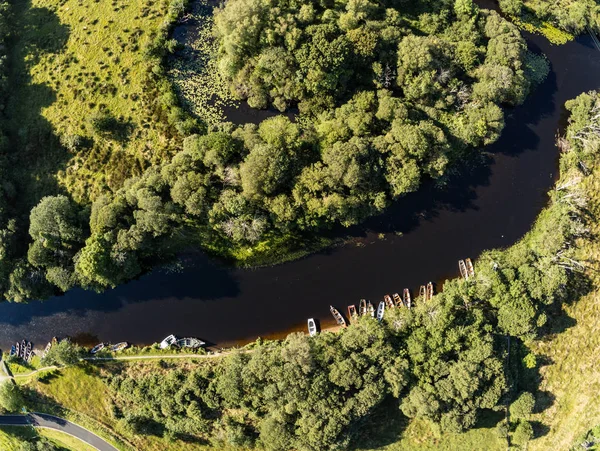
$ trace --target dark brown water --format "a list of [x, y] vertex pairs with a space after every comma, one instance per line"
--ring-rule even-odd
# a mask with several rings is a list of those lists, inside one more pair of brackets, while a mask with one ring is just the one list
[[487, 149], [490, 158], [478, 168], [462, 174], [443, 188], [430, 185], [398, 202], [385, 216], [372, 219], [362, 227], [351, 230], [356, 242], [275, 267], [249, 270], [223, 268], [201, 254], [185, 257], [186, 270], [173, 274], [157, 271], [103, 294], [97, 294], [77, 289], [48, 301], [25, 304], [0, 303], [0, 343], [4, 346], [17, 339], [28, 338], [41, 347], [53, 336], [84, 335], [92, 340], [152, 343], [172, 333], [182, 336], [195, 336], [219, 345], [305, 328], [306, 318], [314, 317], [330, 324], [329, 304], [344, 308], [364, 297], [378, 302], [384, 294], [457, 275], [457, 260], [468, 256], [475, 257], [484, 249], [508, 246], [524, 235], [546, 202], [546, 194], [556, 176], [558, 150], [553, 145], [557, 130], [565, 125], [564, 102], [585, 91], [600, 88], [600, 55], [587, 35], [565, 46], [551, 46], [541, 37], [527, 36], [531, 48], [545, 53], [552, 64], [552, 72], [545, 83], [522, 106], [507, 112], [507, 124], [500, 141]]

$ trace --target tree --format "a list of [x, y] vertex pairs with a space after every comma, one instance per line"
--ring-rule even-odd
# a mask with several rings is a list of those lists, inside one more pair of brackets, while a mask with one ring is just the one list
[[519, 16], [521, 14], [523, 6], [523, 0], [499, 0], [499, 4], [501, 11], [509, 15], [515, 16]]
[[43, 365], [59, 365], [66, 366], [78, 363], [83, 352], [82, 348], [68, 340], [62, 340], [52, 346], [42, 360]]
[[512, 434], [511, 438], [511, 442], [516, 445], [524, 447], [531, 439], [533, 436], [533, 429], [530, 423], [527, 421], [522, 420], [518, 424], [515, 430]]
[[6, 411], [11, 412], [15, 412], [19, 410], [24, 404], [24, 400], [22, 392], [21, 387], [15, 384], [11, 379], [0, 384], [0, 406]]
[[535, 399], [533, 395], [529, 392], [522, 392], [519, 396], [510, 406], [510, 413], [511, 419], [520, 420], [527, 420], [532, 413], [535, 403]]

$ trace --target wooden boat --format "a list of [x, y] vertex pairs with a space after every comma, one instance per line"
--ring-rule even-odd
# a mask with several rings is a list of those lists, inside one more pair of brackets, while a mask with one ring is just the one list
[[330, 310], [332, 314], [338, 325], [343, 326], [341, 327], [346, 327], [346, 322], [342, 315], [339, 312], [339, 311], [332, 306], [330, 306]]
[[44, 350], [43, 354], [44, 358], [50, 350], [53, 344], [52, 342], [49, 342], [46, 346]]
[[432, 282], [429, 282], [427, 285], [427, 300], [431, 300], [434, 294], [434, 288]]
[[458, 263], [460, 273], [462, 277], [466, 280], [468, 280], [469, 276], [466, 265], [464, 260], [459, 260]]
[[17, 342], [15, 346], [15, 351], [16, 349], [15, 355], [18, 357], [20, 357], [20, 347], [21, 349], [20, 343]]
[[367, 313], [367, 307], [366, 300], [361, 298], [359, 306], [359, 310], [360, 316], [365, 316]]
[[403, 306], [403, 302], [401, 297], [398, 293], [394, 293], [393, 295], [393, 299], [396, 306], [399, 307]]
[[317, 328], [315, 320], [313, 318], [309, 318], [308, 321], [308, 328], [309, 336], [313, 337], [314, 336], [317, 334]]
[[411, 307], [411, 297], [410, 290], [407, 288], [406, 287], [403, 291], [403, 299], [404, 305], [410, 309]]
[[103, 343], [99, 343], [90, 350], [91, 355], [92, 354], [95, 354], [105, 348], [106, 345]]
[[395, 307], [395, 305], [391, 297], [391, 296], [386, 294], [384, 297], [385, 306], [390, 309]]
[[347, 307], [348, 311], [348, 318], [353, 320], [357, 319], [358, 316], [357, 311], [355, 305], [350, 305]]
[[465, 260], [467, 275], [471, 278], [475, 276], [474, 272], [474, 268], [472, 262], [470, 258], [468, 258]]
[[22, 340], [20, 350], [20, 354], [18, 355], [22, 358], [26, 357], [25, 356], [26, 349], [27, 345], [25, 340]]
[[14, 356], [16, 353], [16, 347], [17, 346], [13, 345], [12, 344], [10, 352], [10, 356]]
[[367, 314], [369, 314], [372, 316], [370, 317], [375, 317], [375, 311], [374, 307], [371, 303], [370, 300], [367, 304]]
[[428, 300], [427, 299], [426, 294], [426, 289], [425, 285], [421, 285], [419, 291], [419, 299], [420, 299], [424, 301]]
[[32, 344], [31, 342], [27, 342], [25, 353], [25, 360], [28, 361], [30, 360], [33, 354], [32, 353], [32, 348], [33, 350]]
[[378, 321], [381, 321], [383, 319], [385, 311], [385, 307], [386, 303], [383, 301], [381, 301], [378, 306], [377, 311], [377, 317]]
[[110, 349], [113, 352], [117, 352], [121, 351], [125, 349], [129, 346], [129, 343], [127, 342], [121, 342], [111, 346]]
[[196, 349], [206, 344], [206, 343], [201, 340], [191, 337], [187, 337], [189, 338], [184, 338], [177, 340], [175, 344], [180, 347], [183, 348], [189, 348]]
[[174, 344], [177, 340], [178, 339], [174, 336], [176, 335], [170, 335], [168, 336], [160, 342], [160, 346], [159, 344], [160, 349], [165, 349], [169, 347]]

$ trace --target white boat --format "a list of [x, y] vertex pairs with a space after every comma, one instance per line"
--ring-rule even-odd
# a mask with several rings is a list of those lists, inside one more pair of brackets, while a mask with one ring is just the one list
[[200, 347], [206, 344], [206, 343], [201, 340], [191, 337], [187, 337], [189, 338], [185, 338], [177, 340], [175, 344], [180, 347], [185, 348], [191, 348], [195, 349]]
[[317, 328], [315, 320], [313, 318], [309, 318], [311, 319], [308, 319], [308, 331], [310, 336], [312, 337], [316, 335], [317, 333]]
[[469, 278], [473, 278], [475, 276], [474, 269], [472, 262], [470, 258], [467, 258], [465, 261], [466, 268], [467, 272]]
[[470, 279], [469, 278], [469, 274], [468, 274], [466, 265], [464, 260], [459, 260], [458, 263], [460, 273], [462, 277], [466, 280]]
[[52, 346], [52, 342], [49, 342], [45, 348], [44, 352], [43, 353], [44, 358], [50, 350]]
[[159, 344], [160, 349], [165, 349], [176, 343], [177, 339], [175, 336], [176, 335], [170, 335], [168, 336], [160, 342], [160, 346]]
[[123, 350], [129, 346], [128, 342], [122, 342], [111, 346], [110, 349], [113, 352], [118, 352], [122, 350]]
[[95, 354], [105, 348], [106, 345], [103, 343], [99, 343], [90, 350], [91, 355], [92, 354]]
[[377, 311], [377, 318], [380, 322], [382, 320], [385, 312], [385, 302], [383, 301], [381, 301], [378, 306]]
[[375, 311], [374, 306], [370, 303], [372, 302], [368, 301], [367, 306], [367, 315], [368, 313], [371, 317], [375, 317]]

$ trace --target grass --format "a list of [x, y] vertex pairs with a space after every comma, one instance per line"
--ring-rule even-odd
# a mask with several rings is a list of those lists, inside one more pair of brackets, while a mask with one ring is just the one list
[[35, 429], [27, 427], [5, 426], [0, 426], [0, 449], [3, 451], [21, 451], [21, 444], [25, 441], [33, 439], [37, 436]]
[[[28, 208], [44, 195], [66, 188], [79, 202], [93, 199], [108, 188], [115, 189], [129, 176], [139, 173], [145, 165], [163, 158], [175, 148], [176, 141], [159, 115], [157, 94], [149, 82], [148, 74], [155, 69], [144, 55], [144, 49], [152, 40], [164, 18], [168, 4], [166, 0], [142, 0], [134, 2], [123, 0], [33, 0], [15, 3], [15, 17], [18, 37], [12, 49], [11, 92], [13, 101], [8, 105], [9, 129], [13, 149], [17, 149], [19, 163], [16, 176]], [[93, 118], [108, 118], [113, 132], [101, 133], [95, 128]]]
[[48, 429], [37, 429], [39, 435], [48, 439], [66, 450], [79, 451], [95, 451], [95, 448], [76, 438], [67, 434], [63, 433], [59, 431]]
[[40, 357], [36, 355], [32, 358], [30, 362], [26, 363], [20, 359], [16, 359], [10, 362], [5, 358], [9, 355], [5, 353], [3, 357], [5, 360], [9, 369], [13, 375], [24, 374], [29, 373], [42, 367], [41, 361]]
[[575, 39], [575, 36], [565, 31], [558, 28], [550, 22], [541, 20], [535, 16], [535, 13], [526, 7], [521, 17], [510, 16], [510, 20], [520, 28], [528, 32], [542, 35], [552, 43], [556, 45], [562, 45]]
[[44, 437], [59, 448], [62, 451], [94, 451], [94, 448], [76, 438], [62, 432], [49, 429], [36, 429], [32, 427], [0, 426], [0, 449], [3, 451], [22, 451], [22, 443], [31, 441], [39, 437]]

